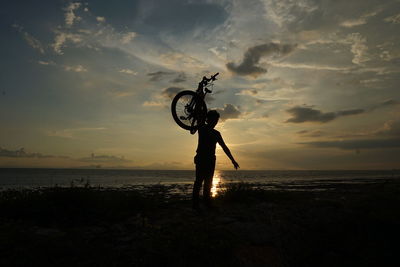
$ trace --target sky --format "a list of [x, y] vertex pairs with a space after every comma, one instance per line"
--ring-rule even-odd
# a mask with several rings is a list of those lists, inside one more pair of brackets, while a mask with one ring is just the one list
[[[182, 129], [173, 121], [170, 110], [171, 98], [179, 91], [196, 89], [201, 77], [220, 72], [212, 93], [206, 100], [208, 108], [219, 110], [221, 118], [217, 127], [242, 169], [293, 170], [324, 169], [400, 169], [400, 0], [339, 0], [335, 1], [307, 0], [152, 0], [77, 1], [55, 0], [32, 1], [4, 0], [0, 12], [0, 167], [46, 167], [63, 168], [86, 167], [165, 169], [192, 169], [198, 137]], [[217, 148], [217, 170], [233, 169], [221, 148]]]

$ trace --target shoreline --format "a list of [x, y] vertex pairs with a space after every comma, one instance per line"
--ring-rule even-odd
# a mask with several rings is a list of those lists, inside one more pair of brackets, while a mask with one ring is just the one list
[[40, 190], [10, 190], [0, 192], [0, 236], [1, 266], [35, 265], [50, 266], [125, 266], [129, 265], [142, 266], [172, 265], [179, 266], [388, 266], [397, 259], [397, 245], [400, 234], [398, 223], [400, 219], [400, 180], [388, 179], [380, 183], [342, 184], [330, 190], [316, 191], [265, 190], [246, 183], [235, 183], [222, 190], [214, 200], [217, 210], [203, 209], [201, 215], [191, 209], [190, 195], [170, 194], [170, 188], [163, 185], [153, 185], [141, 190], [132, 189], [128, 190], [87, 187], [51, 188]]
[[[332, 190], [343, 185], [350, 185], [377, 184], [386, 183], [392, 181], [400, 180], [400, 176], [391, 176], [393, 177], [381, 176], [383, 177], [365, 178], [366, 177], [358, 178], [348, 178], [302, 179], [301, 178], [290, 181], [279, 181], [263, 182], [253, 181], [247, 182], [243, 180], [235, 181], [218, 181], [218, 183], [213, 182], [213, 186], [218, 191], [223, 190], [237, 184], [244, 184], [253, 189], [284, 191], [317, 191]], [[0, 192], [4, 191], [45, 190], [56, 188], [86, 188], [106, 190], [141, 190], [146, 191], [154, 187], [161, 186], [172, 194], [179, 192], [183, 195], [186, 195], [191, 193], [193, 182], [184, 181], [180, 182], [171, 182], [143, 183], [119, 185], [92, 185], [89, 179], [74, 179], [68, 184], [60, 185], [56, 184], [49, 186], [30, 186], [26, 185], [0, 186]]]

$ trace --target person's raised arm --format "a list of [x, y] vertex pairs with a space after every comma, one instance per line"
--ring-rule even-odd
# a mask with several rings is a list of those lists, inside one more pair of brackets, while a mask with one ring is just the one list
[[229, 149], [226, 145], [221, 135], [219, 134], [218, 133], [217, 141], [219, 145], [223, 148], [223, 150], [225, 153], [229, 158], [231, 160], [234, 167], [236, 169], [240, 168], [239, 164], [236, 162]]

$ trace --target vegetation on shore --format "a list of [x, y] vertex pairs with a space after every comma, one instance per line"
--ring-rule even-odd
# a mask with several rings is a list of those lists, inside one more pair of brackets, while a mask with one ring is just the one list
[[324, 191], [276, 191], [264, 190], [248, 184], [233, 184], [221, 190], [215, 201], [216, 208], [199, 213], [191, 209], [190, 196], [183, 194], [174, 194], [178, 186], [153, 185], [139, 189], [107, 189], [86, 187], [52, 188], [37, 190], [9, 190], [0, 192], [0, 266], [7, 266], [156, 266], [362, 266], [389, 266], [397, 260], [397, 244], [400, 237], [399, 221], [400, 217], [400, 183], [396, 179], [372, 184], [346, 184]]

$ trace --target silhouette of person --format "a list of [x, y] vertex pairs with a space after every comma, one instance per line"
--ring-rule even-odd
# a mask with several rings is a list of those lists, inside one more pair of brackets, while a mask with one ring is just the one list
[[200, 209], [199, 202], [199, 193], [203, 182], [204, 182], [203, 189], [203, 197], [206, 207], [212, 207], [211, 202], [211, 191], [212, 183], [215, 167], [216, 155], [215, 157], [216, 142], [221, 146], [228, 157], [230, 158], [235, 169], [239, 169], [239, 165], [234, 159], [229, 149], [226, 145], [219, 131], [218, 131], [213, 128], [217, 125], [220, 115], [216, 110], [211, 110], [207, 112], [206, 124], [198, 129], [198, 145], [194, 162], [196, 166], [196, 177], [193, 188], [193, 209], [198, 210]]

